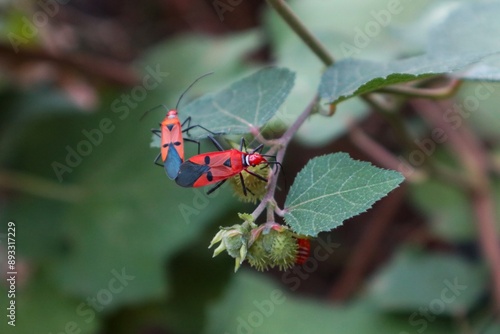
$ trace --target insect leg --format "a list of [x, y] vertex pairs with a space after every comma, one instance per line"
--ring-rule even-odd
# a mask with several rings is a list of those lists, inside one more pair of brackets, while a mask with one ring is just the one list
[[247, 196], [247, 189], [245, 185], [243, 177], [241, 173], [239, 173], [240, 181], [241, 181], [241, 185], [243, 190], [244, 196]]
[[162, 153], [158, 154], [156, 158], [154, 159], [154, 163], [159, 166], [163, 167], [165, 166], [161, 163], [159, 163], [160, 157], [161, 159], [161, 154]]
[[208, 191], [207, 194], [208, 195], [215, 191], [216, 190], [226, 182], [228, 180], [225, 180], [218, 182], [215, 186]]
[[246, 172], [261, 180], [265, 182], [268, 182], [268, 179], [267, 179], [262, 176], [252, 172], [247, 169], [245, 169]]
[[208, 137], [216, 147], [219, 151], [224, 151], [224, 150], [220, 144], [216, 139], [211, 136], [208, 136]]
[[161, 137], [161, 130], [159, 129], [151, 129], [151, 132], [156, 135], [160, 137]]
[[185, 141], [196, 143], [198, 148], [198, 154], [200, 154], [200, 143], [199, 141], [187, 138], [184, 138]]

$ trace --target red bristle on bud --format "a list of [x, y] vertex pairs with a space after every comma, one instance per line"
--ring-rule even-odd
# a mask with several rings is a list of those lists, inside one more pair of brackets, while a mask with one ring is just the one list
[[306, 238], [300, 238], [296, 240], [298, 245], [296, 260], [295, 261], [296, 264], [300, 265], [304, 264], [309, 257], [310, 253], [310, 240]]

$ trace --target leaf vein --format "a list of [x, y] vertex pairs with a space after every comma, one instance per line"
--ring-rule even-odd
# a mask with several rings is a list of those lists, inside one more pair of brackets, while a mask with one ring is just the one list
[[300, 206], [304, 205], [311, 202], [330, 197], [339, 195], [343, 193], [345, 193], [362, 190], [363, 189], [368, 189], [382, 185], [394, 182], [394, 180], [387, 180], [387, 181], [374, 184], [366, 185], [361, 187], [353, 188], [348, 190], [342, 191], [338, 191], [333, 193], [327, 194], [310, 199], [295, 205], [293, 205], [287, 208], [287, 210], [291, 212], [293, 210]]

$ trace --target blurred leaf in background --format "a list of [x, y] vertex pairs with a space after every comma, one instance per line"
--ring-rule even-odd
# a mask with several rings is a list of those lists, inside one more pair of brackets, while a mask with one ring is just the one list
[[[232, 259], [222, 257], [212, 258], [207, 244], [219, 227], [237, 223], [236, 212], [251, 212], [253, 207], [240, 204], [226, 187], [207, 197], [205, 189], [179, 189], [153, 162], [159, 149], [150, 147], [151, 132], [166, 114], [161, 107], [139, 122], [142, 113], [161, 104], [173, 108], [180, 94], [194, 79], [207, 72], [216, 72], [192, 88], [179, 107], [180, 119], [206, 111], [195, 101], [204, 101], [217, 92], [273, 63], [286, 78], [280, 91], [279, 81], [267, 81], [283, 96], [269, 96], [274, 102], [270, 126], [289, 126], [317, 93], [326, 68], [264, 2], [234, 2], [221, 20], [212, 4], [192, 0], [154, 3], [57, 2], [57, 14], [47, 15], [48, 2], [3, 2], [1, 9], [0, 133], [0, 266], [5, 277], [7, 221], [16, 222], [16, 260], [18, 272], [16, 290], [17, 320], [15, 328], [7, 324], [5, 314], [0, 324], [0, 333], [368, 333], [497, 333], [500, 327], [492, 315], [488, 269], [478, 251], [480, 245], [471, 194], [435, 173], [401, 190], [410, 193], [396, 208], [388, 208], [380, 201], [373, 210], [334, 230], [339, 247], [330, 253], [314, 247], [306, 264], [292, 268], [285, 277], [273, 271], [259, 275], [244, 268], [234, 276]], [[440, 24], [449, 24], [445, 34], [431, 36], [431, 47], [453, 50], [459, 58], [463, 47], [479, 48], [482, 53], [497, 51], [498, 36], [498, 10], [485, 10], [478, 16], [466, 6], [474, 1], [335, 1], [289, 1], [292, 8], [340, 62], [337, 71], [347, 64], [360, 64], [360, 60], [345, 60], [350, 56], [379, 64], [423, 53], [430, 46], [426, 34]], [[399, 157], [407, 153], [382, 118], [355, 97], [340, 104], [333, 118], [313, 114], [298, 132], [297, 143], [316, 147], [291, 146], [284, 168], [289, 182], [314, 157], [342, 149], [358, 159], [364, 155], [347, 139], [348, 122], [361, 121], [360, 126]], [[463, 84], [455, 102], [465, 106], [477, 92], [488, 93], [471, 113], [453, 125], [470, 127], [488, 153], [494, 204], [500, 202], [497, 84], [477, 82]], [[441, 296], [445, 280], [468, 286], [458, 298], [427, 318], [418, 313]], [[9, 32], [22, 36], [36, 13], [47, 20], [17, 53], [9, 42]], [[433, 130], [406, 104], [399, 115], [412, 134], [424, 135]], [[351, 277], [355, 295], [349, 303], [332, 303], [331, 293], [342, 276]], [[497, 61], [490, 59], [466, 73], [467, 78], [482, 80], [489, 74], [494, 81]], [[439, 164], [441, 152], [454, 156], [453, 146], [447, 142], [432, 156]], [[369, 76], [363, 66], [347, 67], [345, 87], [354, 80], [353, 68]], [[6, 312], [8, 285], [0, 284], [0, 308]], [[253, 105], [241, 99], [230, 106], [240, 113]], [[376, 89], [389, 83], [376, 80], [399, 69], [391, 71], [373, 76]], [[284, 185], [277, 203], [283, 203], [288, 190]], [[186, 145], [188, 156], [196, 154], [196, 145]], [[461, 171], [460, 162], [442, 164]], [[202, 150], [211, 150], [210, 143], [202, 142]], [[350, 171], [338, 175], [344, 183]], [[392, 224], [379, 224], [389, 215]], [[500, 222], [500, 211], [496, 207], [496, 223]], [[443, 67], [450, 66], [452, 59], [445, 59]], [[491, 34], [480, 34], [485, 25]], [[313, 233], [330, 230], [330, 225]], [[292, 72], [297, 74], [292, 88]], [[355, 257], [369, 259], [364, 264]], [[448, 16], [456, 8], [458, 15]], [[441, 66], [432, 72], [444, 72]]]

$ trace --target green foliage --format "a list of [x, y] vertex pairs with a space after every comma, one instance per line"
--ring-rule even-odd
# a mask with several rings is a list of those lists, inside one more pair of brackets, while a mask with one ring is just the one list
[[236, 77], [240, 77], [257, 69], [257, 67], [244, 61], [245, 56], [260, 45], [260, 35], [258, 31], [249, 30], [245, 32], [216, 37], [203, 34], [186, 34], [159, 43], [146, 51], [144, 56], [136, 64], [141, 70], [148, 65], [153, 66], [159, 65], [162, 70], [169, 72], [169, 77], [157, 88], [148, 95], [149, 108], [159, 104], [163, 104], [170, 108], [174, 107], [180, 95], [194, 79], [208, 72], [214, 72], [214, 74], [198, 82], [184, 99], [179, 108], [182, 117], [183, 106], [189, 100], [189, 96], [196, 96], [209, 91], [215, 91], [224, 87]]
[[[2, 114], [2, 123], [6, 125], [2, 133], [2, 139], [0, 142], [0, 161], [4, 162], [9, 161], [16, 161], [19, 157], [21, 151], [28, 148], [26, 144], [22, 140], [25, 136], [34, 140], [30, 143], [32, 148], [43, 148], [35, 139], [37, 137], [47, 137], [51, 136], [55, 142], [61, 137], [49, 127], [44, 127], [41, 123], [45, 121], [49, 116], [56, 117], [57, 120], [72, 116], [78, 118], [80, 112], [72, 102], [61, 92], [45, 87], [39, 87], [38, 89], [26, 91], [19, 91], [11, 88], [0, 91], [0, 95], [1, 105], [4, 111]], [[30, 129], [33, 123], [37, 123], [36, 134]], [[83, 123], [78, 128], [80, 131]], [[38, 149], [33, 154], [37, 155]], [[69, 131], [68, 136], [73, 132]], [[33, 101], [37, 101], [34, 105]]]
[[[413, 332], [416, 328], [409, 323], [407, 318], [395, 317], [384, 313], [372, 302], [365, 300], [355, 301], [348, 306], [337, 307], [320, 302], [296, 297], [291, 294], [293, 288], [302, 283], [298, 276], [292, 273], [282, 276], [282, 285], [271, 283], [268, 279], [242, 271], [236, 276], [223, 297], [214, 305], [210, 309], [208, 316], [209, 320], [205, 334], [248, 332], [261, 333], [283, 333], [292, 334], [315, 333], [324, 333], [326, 327], [328, 333], [358, 334], [363, 333], [399, 333], [403, 331]], [[425, 333], [441, 333], [450, 332], [453, 327], [451, 323], [436, 319]]]
[[[252, 128], [258, 129], [273, 117], [288, 95], [294, 83], [295, 75], [289, 70], [282, 68], [266, 68], [247, 77], [216, 93], [205, 95], [188, 104], [182, 111], [184, 117], [191, 117], [194, 124], [201, 124], [212, 132], [230, 134], [242, 134], [249, 133]], [[200, 129], [192, 129], [193, 138], [207, 137], [207, 132]]]
[[[18, 277], [18, 333], [63, 332], [73, 320], [82, 333], [134, 333], [147, 331], [152, 324], [172, 333], [210, 333], [241, 332], [270, 333], [339, 333], [419, 333], [412, 316], [441, 296], [447, 281], [456, 281], [468, 287], [424, 324], [426, 333], [449, 333], [457, 329], [455, 316], [466, 317], [474, 310], [490, 311], [479, 302], [489, 291], [486, 267], [477, 260], [468, 261], [452, 252], [447, 254], [403, 252], [375, 275], [367, 290], [359, 289], [353, 302], [338, 307], [293, 296], [299, 285], [316, 284], [321, 272], [315, 272], [319, 253], [312, 249], [310, 261], [283, 274], [280, 284], [272, 283], [261, 275], [250, 274], [243, 264], [240, 274], [233, 276], [234, 261], [226, 256], [213, 259], [207, 245], [217, 226], [236, 224], [236, 212], [250, 212], [256, 206], [242, 207], [225, 186], [208, 197], [203, 189], [182, 189], [166, 178], [164, 170], [151, 164], [159, 149], [147, 150], [151, 127], [163, 118], [165, 113], [151, 113], [145, 121], [138, 121], [143, 112], [161, 103], [173, 108], [180, 94], [195, 78], [210, 71], [216, 72], [195, 85], [179, 106], [180, 121], [192, 116], [192, 124], [199, 124], [213, 131], [239, 135], [260, 129], [268, 139], [265, 129], [279, 123], [290, 128], [317, 93], [331, 104], [391, 85], [452, 72], [480, 62], [459, 76], [471, 80], [499, 80], [500, 3], [496, 2], [469, 3], [465, 1], [444, 4], [434, 11], [429, 11], [415, 24], [408, 24], [427, 4], [423, 2], [404, 3], [401, 14], [396, 15], [361, 47], [357, 44], [354, 54], [346, 54], [345, 44], [355, 45], [356, 36], [386, 8], [388, 1], [341, 0], [333, 2], [315, 1], [289, 1], [310, 29], [332, 53], [337, 63], [327, 69], [278, 16], [266, 13], [264, 25], [276, 67], [264, 68], [247, 57], [263, 44], [260, 30], [217, 37], [202, 35], [184, 35], [156, 44], [136, 64], [139, 69], [158, 66], [167, 76], [155, 87], [129, 105], [120, 100], [124, 94], [141, 93], [135, 86], [121, 93], [102, 86], [99, 110], [83, 113], [61, 91], [49, 85], [35, 86], [23, 92], [0, 85], [1, 126], [0, 155], [0, 184], [2, 192], [2, 221], [14, 220], [18, 224], [17, 259], [30, 269]], [[281, 212], [294, 232], [313, 237], [342, 225], [344, 221], [365, 211], [404, 181], [401, 174], [352, 159], [344, 152], [311, 158], [294, 179], [282, 209], [280, 199], [266, 203], [270, 208], [267, 218]], [[427, 180], [412, 180], [408, 206], [420, 210], [433, 236], [455, 248], [478, 243], [471, 194], [430, 172]], [[460, 91], [458, 102], [463, 105], [476, 96], [479, 106], [452, 125], [470, 124], [491, 153], [492, 174], [500, 165], [496, 85], [482, 86], [470, 82]], [[356, 98], [341, 104], [331, 119], [314, 113], [293, 134], [302, 143], [322, 145], [325, 153], [332, 150], [326, 143], [348, 131], [347, 121], [363, 119], [370, 111]], [[59, 179], [52, 166], [55, 161], [67, 164], [68, 149], [90, 140], [84, 133], [98, 128], [105, 118], [114, 126], [83, 158]], [[110, 282], [123, 272], [130, 277], [107, 304], [83, 315], [78, 308], [89, 310], [88, 299], [110, 290]], [[15, 11], [0, 30], [22, 33], [25, 14]], [[402, 110], [393, 110], [413, 132], [419, 126]], [[499, 177], [490, 177], [495, 203], [500, 201]], [[487, 333], [498, 333], [498, 324], [488, 323], [480, 328]], [[288, 147], [287, 154], [296, 164], [299, 152]], [[186, 157], [196, 155], [196, 145], [187, 144]], [[207, 137], [205, 130], [192, 129], [193, 138]], [[425, 29], [431, 37], [420, 44], [416, 41]], [[275, 152], [284, 148], [279, 141], [269, 142]], [[245, 215], [257, 223], [266, 214]], [[5, 320], [0, 325], [0, 332], [11, 333]], [[402, 60], [396, 60], [425, 50], [426, 54]], [[445, 7], [447, 15], [438, 19], [434, 15]], [[414, 38], [400, 38], [408, 27]], [[37, 38], [30, 39], [29, 46], [44, 42]], [[0, 298], [1, 309], [7, 309], [6, 298]], [[442, 150], [451, 151], [452, 145], [442, 145]], [[207, 143], [202, 141], [202, 150], [207, 152]], [[2, 285], [0, 295], [8, 294]], [[209, 90], [210, 94], [193, 99]], [[328, 106], [317, 105], [315, 111]], [[451, 167], [462, 171], [458, 164]]]
[[484, 333], [485, 334], [494, 334], [499, 332], [500, 330], [500, 323], [496, 322], [498, 323], [494, 323], [489, 326], [488, 327]]
[[399, 254], [374, 277], [370, 286], [370, 294], [378, 306], [386, 311], [409, 312], [422, 308], [439, 310], [439, 314], [452, 316], [472, 310], [488, 288], [488, 277], [486, 268], [473, 262], [468, 261], [456, 255], [416, 253], [406, 249]]
[[380, 63], [370, 61], [351, 59], [341, 60], [327, 70], [322, 79], [319, 90], [320, 95], [330, 103], [337, 103], [350, 97], [364, 94], [387, 86], [410, 81], [444, 73], [451, 73], [480, 60], [490, 53], [478, 53], [466, 54], [444, 53], [440, 55], [424, 55], [403, 60]]
[[429, 220], [429, 225], [435, 234], [444, 238], [458, 242], [470, 241], [476, 238], [476, 232], [475, 227], [472, 223], [474, 218], [471, 205], [466, 194], [462, 192], [459, 188], [455, 187], [436, 179], [431, 179], [413, 186], [410, 191], [413, 204], [424, 213]]
[[442, 23], [440, 23], [432, 30], [428, 40], [429, 52], [441, 52], [445, 50], [449, 52], [462, 53], [470, 52], [475, 50], [486, 53], [492, 53], [499, 52], [500, 48], [500, 42], [496, 37], [500, 32], [500, 23], [497, 19], [500, 11], [500, 4], [497, 0], [496, 1], [463, 4], [450, 13]]
[[[330, 103], [337, 103], [345, 99], [370, 92], [387, 86], [445, 73], [451, 73], [473, 64], [490, 55], [500, 52], [500, 45], [496, 42], [500, 27], [499, 21], [494, 19], [500, 12], [500, 6], [494, 2], [489, 4], [471, 4], [452, 12], [444, 22], [431, 30], [428, 39], [428, 49], [426, 54], [402, 60], [393, 60], [385, 63], [362, 60], [348, 59], [338, 61], [325, 72], [322, 78], [319, 90], [320, 96]], [[478, 12], [486, 15], [489, 20], [478, 14]], [[495, 22], [491, 28], [491, 22]], [[463, 77], [468, 78], [467, 73]]]
[[[288, 29], [284, 21], [271, 8], [266, 8], [265, 23], [270, 35], [273, 55], [279, 65], [292, 69], [297, 73], [294, 87], [284, 104], [285, 111], [278, 120], [289, 126], [306, 107], [311, 97], [315, 95], [325, 66], [309, 49], [303, 46], [303, 42], [292, 30]], [[352, 43], [352, 34], [356, 29], [359, 21], [370, 20], [370, 10], [378, 9], [386, 5], [386, 1], [381, 0], [371, 1], [357, 1], [355, 5], [349, 0], [330, 2], [319, 0], [311, 1], [286, 1], [299, 14], [301, 19], [337, 59], [346, 57], [339, 46], [345, 43]], [[364, 103], [357, 99], [352, 99], [338, 106], [334, 118], [329, 118], [319, 115], [313, 115], [298, 131], [295, 139], [308, 146], [322, 146], [346, 133], [346, 124], [351, 121], [364, 118], [368, 113]], [[394, 42], [387, 31], [383, 30], [381, 34], [366, 48], [360, 51], [366, 57], [389, 59], [396, 56], [397, 50], [393, 48]], [[331, 15], [317, 15], [329, 12], [339, 13], [333, 21]]]
[[[477, 99], [478, 103], [476, 108], [469, 109], [465, 113], [463, 119], [454, 118], [454, 126], [460, 126], [465, 122], [472, 127], [475, 133], [488, 140], [492, 141], [496, 141], [500, 140], [500, 133], [498, 130], [498, 124], [500, 124], [500, 113], [494, 111], [500, 103], [500, 84], [493, 82], [483, 82], [479, 83], [473, 82], [467, 82], [463, 84], [456, 97], [457, 106], [465, 106], [466, 103], [470, 103], [470, 99]], [[486, 70], [491, 74], [491, 67]]]
[[336, 153], [311, 159], [308, 163], [298, 174], [290, 190], [285, 203], [285, 219], [295, 232], [306, 235], [315, 236], [321, 232], [328, 231], [341, 225], [343, 221], [367, 210], [377, 201], [399, 185], [405, 178], [396, 171], [384, 170], [373, 166], [369, 163], [353, 160], [346, 153]]
[[[11, 320], [6, 317], [7, 311], [5, 311], [4, 319], [0, 323], [0, 332], [5, 333], [44, 333], [69, 332], [74, 331], [83, 334], [96, 333], [101, 325], [96, 312], [88, 305], [83, 300], [73, 299], [61, 292], [59, 288], [52, 283], [46, 281], [42, 276], [38, 276], [27, 287], [18, 280], [16, 286], [16, 316], [15, 327], [11, 326], [6, 322]], [[0, 307], [4, 310], [8, 308], [7, 290], [4, 285], [1, 285], [0, 292], [3, 296], [0, 300]]]
[[[451, 184], [434, 176], [424, 181], [414, 184], [409, 187], [409, 193], [412, 204], [425, 216], [428, 223], [429, 228], [435, 236], [454, 243], [462, 243], [473, 242], [477, 237], [477, 227], [475, 224], [474, 208], [467, 193], [457, 185]], [[494, 203], [500, 202], [500, 180], [497, 178], [492, 178], [491, 183], [491, 187]], [[500, 217], [500, 206], [495, 206], [496, 217]], [[500, 220], [497, 219], [496, 223], [497, 231], [500, 231]], [[445, 163], [446, 159], [441, 156], [439, 160]], [[442, 155], [442, 152], [438, 151], [434, 155]]]
[[497, 54], [500, 50], [500, 42], [497, 37], [500, 33], [500, 21], [497, 19], [500, 12], [500, 4], [496, 1], [466, 4], [460, 6], [447, 17], [445, 21], [436, 27], [431, 33], [428, 43], [429, 52], [444, 50], [448, 52], [460, 55], [480, 51], [486, 55], [491, 54], [496, 55], [487, 59], [480, 64], [460, 75], [460, 77], [470, 80], [481, 80], [496, 81], [500, 80], [500, 64]]

